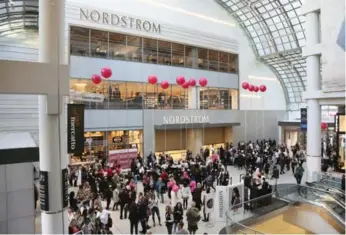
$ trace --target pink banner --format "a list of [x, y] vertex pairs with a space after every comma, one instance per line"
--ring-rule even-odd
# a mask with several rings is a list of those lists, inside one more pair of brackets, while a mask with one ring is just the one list
[[121, 149], [119, 150], [113, 150], [109, 151], [109, 162], [112, 163], [116, 161], [118, 165], [119, 165], [124, 169], [130, 168], [132, 160], [137, 158], [137, 149]]

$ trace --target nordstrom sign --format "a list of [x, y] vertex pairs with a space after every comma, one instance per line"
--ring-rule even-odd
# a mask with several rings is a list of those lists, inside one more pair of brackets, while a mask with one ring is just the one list
[[136, 18], [123, 15], [114, 14], [112, 13], [102, 12], [95, 10], [84, 9], [80, 8], [80, 19], [83, 20], [93, 21], [93, 22], [102, 24], [113, 25], [119, 27], [127, 28], [136, 30], [149, 32], [152, 33], [156, 33], [160, 34], [161, 32], [161, 26], [160, 24], [156, 24], [152, 22]]
[[209, 123], [209, 116], [166, 116], [168, 117], [163, 117], [163, 124], [190, 124], [197, 123], [195, 124], [202, 123]]

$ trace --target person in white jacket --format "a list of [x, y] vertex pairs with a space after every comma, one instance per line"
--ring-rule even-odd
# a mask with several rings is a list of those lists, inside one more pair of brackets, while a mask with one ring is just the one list
[[114, 210], [118, 210], [119, 200], [120, 202], [119, 195], [120, 191], [119, 190], [116, 184], [113, 191], [113, 200], [114, 202], [113, 206], [113, 210], [116, 209]]
[[186, 210], [187, 210], [188, 206], [188, 201], [191, 194], [190, 186], [189, 185], [185, 183], [183, 186], [182, 190], [181, 190], [183, 202], [183, 209]]

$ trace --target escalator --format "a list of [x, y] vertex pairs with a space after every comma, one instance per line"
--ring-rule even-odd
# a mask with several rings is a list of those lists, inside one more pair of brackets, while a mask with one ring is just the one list
[[300, 196], [308, 202], [317, 206], [325, 208], [328, 211], [334, 216], [337, 220], [345, 225], [345, 203], [330, 192], [320, 189], [312, 187], [301, 186], [298, 192]]
[[344, 192], [341, 188], [331, 184], [328, 184], [320, 182], [314, 182], [312, 183], [307, 183], [308, 186], [311, 187], [319, 189], [326, 191], [327, 191], [334, 196], [339, 200], [343, 202], [345, 202], [345, 190]]

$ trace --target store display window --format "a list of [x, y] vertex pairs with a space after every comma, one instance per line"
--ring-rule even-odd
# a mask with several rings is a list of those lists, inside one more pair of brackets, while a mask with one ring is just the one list
[[201, 69], [230, 73], [238, 73], [238, 55], [226, 52], [222, 52], [206, 48], [199, 48], [195, 46], [182, 44], [166, 41], [123, 34], [119, 33], [84, 28], [75, 26], [71, 26], [70, 31], [70, 51], [71, 55], [96, 57], [103, 58], [107, 58], [117, 60], [124, 60], [181, 67]]
[[234, 89], [216, 88], [209, 87], [207, 88], [200, 88], [200, 109], [214, 109], [218, 110], [223, 109], [238, 109], [238, 90]]

